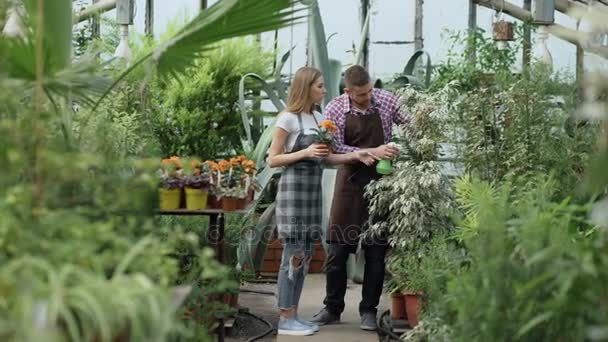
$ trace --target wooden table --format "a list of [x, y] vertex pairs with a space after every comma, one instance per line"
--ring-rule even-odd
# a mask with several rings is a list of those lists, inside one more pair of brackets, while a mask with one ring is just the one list
[[[156, 212], [160, 215], [169, 216], [209, 216], [209, 228], [207, 232], [207, 238], [209, 242], [213, 247], [218, 261], [224, 264], [224, 259], [225, 253], [224, 248], [225, 226], [225, 214], [229, 213], [234, 214], [245, 214], [250, 210], [253, 205], [253, 201], [243, 209], [232, 211], [225, 211], [221, 209], [213, 209], [191, 210], [184, 209], [168, 210], [159, 210]], [[225, 338], [225, 333], [224, 318], [219, 318], [219, 325], [217, 329], [218, 341], [223, 342]]]

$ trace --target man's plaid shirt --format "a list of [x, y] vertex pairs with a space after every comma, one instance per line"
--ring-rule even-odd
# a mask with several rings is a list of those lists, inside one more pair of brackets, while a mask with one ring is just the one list
[[325, 119], [333, 121], [337, 127], [337, 131], [334, 136], [333, 150], [337, 153], [346, 153], [358, 150], [359, 148], [352, 146], [344, 145], [344, 133], [346, 121], [346, 114], [361, 115], [367, 115], [372, 114], [378, 111], [382, 122], [385, 144], [391, 141], [392, 137], [392, 128], [393, 124], [400, 124], [409, 123], [409, 114], [401, 112], [399, 106], [399, 102], [397, 96], [386, 90], [374, 88], [372, 94], [372, 98], [370, 106], [367, 111], [363, 112], [358, 110], [355, 106], [352, 106], [349, 96], [346, 94], [341, 95], [333, 99], [326, 107], [324, 115]]

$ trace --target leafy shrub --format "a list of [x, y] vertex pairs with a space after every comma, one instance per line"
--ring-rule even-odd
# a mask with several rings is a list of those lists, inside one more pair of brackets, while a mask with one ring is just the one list
[[578, 233], [589, 229], [583, 219], [588, 209], [566, 202], [552, 202], [557, 182], [538, 175], [537, 181], [523, 191], [516, 190], [508, 184], [494, 187], [482, 181], [466, 178], [457, 183], [458, 200], [465, 215], [459, 225], [459, 237], [467, 247], [469, 263], [463, 264], [462, 270], [451, 277], [443, 302], [435, 307], [443, 320], [452, 328], [454, 341], [477, 341], [500, 340], [507, 336], [520, 341], [557, 340], [584, 340], [599, 330], [592, 327], [607, 326], [607, 307], [601, 303], [606, 290], [605, 232], [593, 231], [585, 235]]
[[237, 110], [238, 96], [238, 83], [242, 75], [248, 72], [254, 72], [260, 75], [268, 75], [272, 64], [268, 53], [262, 52], [259, 45], [243, 39], [237, 39], [222, 44], [204, 59], [197, 61], [196, 66], [191, 69], [191, 76], [179, 81], [172, 81], [167, 84], [157, 84], [153, 90], [155, 112], [152, 116], [152, 123], [155, 134], [160, 144], [161, 153], [165, 156], [174, 155], [197, 156], [203, 159], [214, 159], [236, 152], [241, 152], [241, 142], [242, 122]]

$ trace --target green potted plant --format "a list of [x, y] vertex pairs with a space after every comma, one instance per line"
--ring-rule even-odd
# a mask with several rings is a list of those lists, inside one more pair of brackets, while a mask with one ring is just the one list
[[[393, 303], [392, 308], [396, 311], [391, 313], [392, 319], [406, 319], [411, 327], [415, 327], [419, 321], [419, 315], [423, 306], [423, 302], [425, 294], [425, 290], [428, 286], [428, 280], [421, 268], [422, 256], [415, 252], [401, 250], [391, 256], [388, 266], [389, 271], [393, 277], [394, 289], [392, 295]], [[399, 299], [402, 301], [400, 305]], [[399, 312], [403, 310], [406, 312]]]
[[392, 320], [406, 320], [407, 318], [406, 314], [405, 301], [402, 291], [401, 285], [397, 278], [393, 275], [388, 282], [388, 288], [391, 295], [391, 305], [390, 314]]

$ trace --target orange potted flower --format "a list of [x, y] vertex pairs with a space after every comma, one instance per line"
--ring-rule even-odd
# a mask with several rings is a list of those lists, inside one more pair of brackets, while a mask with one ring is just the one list
[[170, 210], [179, 209], [180, 205], [181, 191], [183, 185], [182, 170], [182, 163], [179, 157], [173, 156], [162, 160], [160, 172], [161, 184], [159, 191], [160, 205], [159, 204], [161, 210]]
[[256, 164], [254, 160], [244, 159], [241, 163], [242, 168], [245, 176], [245, 185], [247, 192], [247, 201], [253, 201], [254, 197], [254, 193], [258, 185], [255, 179], [256, 171], [257, 173]]
[[218, 163], [220, 171], [219, 173], [218, 192], [222, 200], [222, 209], [228, 211], [234, 211], [242, 208], [247, 194], [247, 187], [243, 181], [244, 172], [241, 165], [242, 161], [240, 157], [235, 157], [228, 160], [223, 160]]
[[329, 120], [324, 120], [319, 123], [318, 128], [312, 129], [315, 133], [316, 137], [316, 141], [321, 144], [324, 144], [330, 147], [333, 141], [333, 137], [337, 130], [337, 126], [333, 121]]
[[208, 208], [217, 209], [221, 208], [221, 198], [218, 193], [218, 186], [221, 174], [220, 169], [219, 163], [212, 160], [208, 160], [204, 162], [206, 163], [209, 171], [209, 175], [210, 185], [208, 197]]

